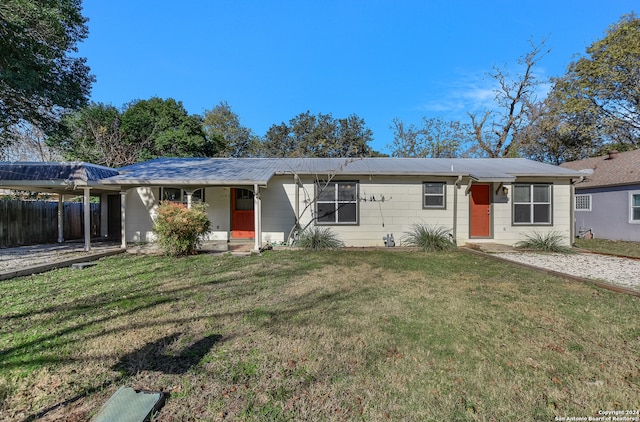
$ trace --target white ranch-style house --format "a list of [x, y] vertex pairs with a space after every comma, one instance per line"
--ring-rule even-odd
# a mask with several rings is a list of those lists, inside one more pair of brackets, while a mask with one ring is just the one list
[[[573, 241], [573, 184], [584, 176], [577, 171], [519, 158], [476, 159], [392, 158], [161, 158], [117, 169], [111, 169], [84, 163], [0, 163], [0, 187], [84, 194], [87, 202], [89, 195], [99, 195], [103, 204], [101, 232], [103, 236], [120, 237], [124, 248], [130, 243], [154, 242], [153, 224], [160, 201], [205, 202], [213, 230], [208, 240], [221, 241], [244, 239], [253, 243], [256, 250], [268, 242], [275, 244], [288, 241], [294, 226], [329, 226], [347, 246], [383, 246], [387, 235], [393, 234], [396, 245], [401, 245], [403, 236], [415, 223], [441, 226], [450, 230], [457, 244], [491, 242], [512, 245], [524, 239], [527, 234], [553, 232], [562, 234], [568, 246]], [[75, 166], [78, 177], [63, 169]], [[62, 176], [57, 180], [56, 169]]]

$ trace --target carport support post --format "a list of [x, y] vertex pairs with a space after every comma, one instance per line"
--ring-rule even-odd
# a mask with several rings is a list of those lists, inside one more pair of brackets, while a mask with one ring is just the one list
[[57, 242], [60, 243], [64, 242], [63, 223], [63, 216], [64, 200], [64, 196], [63, 194], [59, 194], [58, 199], [57, 221], [57, 225], [58, 235]]
[[127, 244], [126, 239], [126, 199], [127, 191], [120, 191], [121, 202], [120, 200], [121, 207], [120, 211], [121, 213], [121, 249], [126, 249]]
[[90, 230], [91, 226], [90, 217], [91, 216], [90, 209], [90, 187], [83, 187], [84, 193], [84, 243], [85, 241], [84, 250], [86, 252], [91, 252], [91, 247], [90, 238], [91, 234]]

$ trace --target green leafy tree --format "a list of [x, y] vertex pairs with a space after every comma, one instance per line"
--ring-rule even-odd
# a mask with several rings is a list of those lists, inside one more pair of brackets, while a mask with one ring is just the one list
[[556, 119], [566, 123], [582, 133], [582, 138], [591, 138], [602, 147], [609, 143], [627, 144], [633, 147], [640, 147], [640, 89], [638, 89], [640, 77], [640, 21], [634, 13], [624, 16], [607, 30], [605, 37], [589, 46], [586, 51], [587, 55], [571, 63], [565, 75], [555, 79], [550, 96], [553, 100], [552, 107], [549, 112], [554, 114]]
[[210, 142], [215, 144], [219, 156], [226, 157], [248, 157], [255, 156], [257, 152], [259, 144], [259, 138], [248, 128], [241, 125], [239, 117], [231, 108], [228, 103], [223, 101], [210, 110], [205, 111], [203, 118], [204, 130]]
[[141, 152], [137, 145], [127, 142], [121, 127], [122, 111], [113, 106], [100, 103], [93, 103], [66, 116], [63, 121], [67, 130], [49, 138], [48, 144], [60, 151], [67, 160], [84, 161], [111, 167], [119, 167], [137, 162]]
[[77, 51], [77, 44], [87, 37], [88, 31], [85, 18], [81, 15], [81, 0], [36, 1], [32, 0], [3, 0], [0, 4], [0, 141], [10, 142], [16, 132], [11, 130], [12, 126], [27, 122], [49, 134], [59, 129], [59, 121], [65, 111], [85, 106], [94, 79], [85, 63], [87, 59], [74, 56]]
[[354, 114], [342, 119], [333, 118], [331, 114], [322, 114], [314, 115], [307, 111], [291, 119], [288, 124], [284, 122], [270, 127], [261, 146], [261, 155], [272, 157], [350, 157], [371, 156], [372, 150], [368, 144], [373, 140], [373, 132], [365, 126], [365, 121]]
[[170, 98], [165, 100], [155, 97], [147, 100], [139, 100], [132, 103], [123, 111], [121, 118], [121, 128], [124, 134], [124, 141], [139, 151], [138, 161], [142, 161], [163, 156], [184, 157], [206, 157], [215, 156], [217, 152], [215, 143], [209, 142], [206, 137], [203, 129], [201, 116], [189, 115], [180, 102]]
[[218, 144], [209, 140], [205, 135], [200, 116], [188, 114], [180, 102], [170, 99], [165, 100], [155, 97], [148, 100], [137, 100], [119, 109], [113, 106], [100, 103], [93, 103], [64, 117], [65, 130], [49, 139], [48, 144], [62, 153], [65, 158], [71, 160], [86, 161], [111, 167], [118, 167], [163, 156], [194, 157], [211, 157], [217, 154]]
[[468, 141], [469, 127], [457, 121], [448, 121], [438, 118], [431, 118], [423, 117], [421, 126], [411, 125], [407, 126], [399, 119], [394, 119], [391, 127], [394, 132], [394, 139], [393, 144], [388, 146], [393, 157], [417, 157], [450, 158], [462, 156], [462, 148]]
[[582, 159], [592, 155], [600, 148], [601, 144], [598, 139], [593, 137], [592, 129], [595, 124], [595, 116], [589, 117], [585, 115], [579, 117], [575, 115], [558, 113], [556, 108], [554, 96], [549, 96], [545, 101], [538, 104], [539, 109], [535, 112], [541, 116], [536, 119], [535, 123], [523, 129], [521, 136], [523, 140], [521, 150], [522, 155], [537, 161], [546, 162], [558, 165], [564, 162]]

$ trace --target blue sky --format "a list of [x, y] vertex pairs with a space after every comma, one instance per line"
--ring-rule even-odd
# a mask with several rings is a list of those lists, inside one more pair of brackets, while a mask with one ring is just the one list
[[272, 124], [278, 124], [308, 110], [314, 113], [330, 113], [337, 118], [357, 114], [374, 133], [373, 149], [386, 152], [393, 139], [391, 123], [394, 118], [418, 124], [423, 116], [468, 121], [466, 113], [491, 108], [494, 81], [486, 75], [496, 66], [518, 72], [517, 60], [531, 49], [528, 41], [547, 38], [546, 46], [552, 50], [536, 66], [536, 74], [543, 79], [564, 74], [567, 65], [595, 41], [603, 37], [607, 28], [623, 15], [638, 9], [637, 1], [626, 0], [539, 1], [371, 0], [198, 0], [176, 1], [84, 0], [83, 13], [89, 20], [89, 36], [79, 47], [97, 79], [93, 86], [91, 100], [120, 106], [133, 100], [157, 96], [181, 101], [189, 113], [201, 113], [226, 100], [244, 124], [261, 137]]

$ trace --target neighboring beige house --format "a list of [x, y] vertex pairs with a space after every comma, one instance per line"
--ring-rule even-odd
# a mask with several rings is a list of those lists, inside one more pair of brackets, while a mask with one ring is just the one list
[[[302, 158], [298, 159], [251, 158], [162, 158], [117, 169], [117, 173], [92, 182], [91, 189], [100, 194], [105, 207], [102, 231], [104, 236], [123, 233], [123, 243], [154, 241], [153, 224], [161, 200], [190, 202], [200, 200], [208, 204], [207, 213], [213, 228], [210, 240], [252, 239], [256, 250], [267, 242], [276, 243], [287, 242], [293, 228], [317, 225], [330, 227], [347, 246], [383, 246], [385, 237], [393, 234], [396, 245], [402, 245], [403, 236], [415, 224], [437, 225], [450, 229], [457, 244], [491, 242], [513, 245], [532, 232], [556, 232], [562, 234], [568, 246], [573, 239], [572, 216], [572, 184], [582, 176], [579, 172], [524, 159], [463, 159], [369, 158], [343, 159]], [[0, 186], [16, 186], [17, 180], [2, 180], [2, 170], [7, 164], [0, 166]]]

